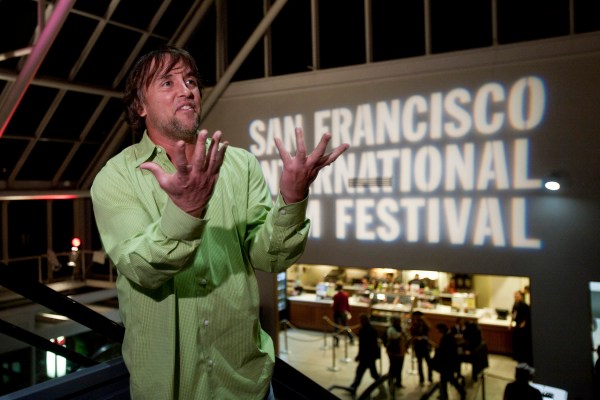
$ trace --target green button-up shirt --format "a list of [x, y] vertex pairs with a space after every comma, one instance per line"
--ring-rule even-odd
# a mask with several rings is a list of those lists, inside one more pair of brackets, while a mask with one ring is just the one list
[[152, 173], [138, 168], [144, 161], [154, 161], [170, 174], [176, 171], [163, 148], [154, 145], [146, 134], [140, 142], [127, 148], [108, 162], [95, 179], [91, 192], [95, 216], [105, 251], [118, 270], [117, 286], [120, 312], [126, 329], [122, 354], [131, 376], [131, 394], [134, 399], [262, 399], [268, 388], [274, 364], [274, 348], [271, 338], [261, 329], [259, 321], [259, 292], [253, 268], [274, 272], [284, 271], [302, 255], [310, 225], [305, 216], [307, 200], [286, 206], [281, 196], [273, 203], [257, 159], [244, 149], [228, 147], [213, 196], [202, 219], [192, 217], [175, 206], [158, 184]]

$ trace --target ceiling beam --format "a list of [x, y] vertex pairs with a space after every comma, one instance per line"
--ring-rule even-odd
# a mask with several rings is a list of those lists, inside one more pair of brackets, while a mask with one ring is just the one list
[[255, 30], [248, 39], [234, 59], [228, 67], [223, 75], [212, 89], [205, 102], [203, 102], [202, 109], [205, 118], [217, 102], [229, 84], [236, 73], [248, 56], [270, 27], [272, 23], [283, 7], [287, 2], [287, 0], [277, 0], [270, 8]]
[[[39, 77], [31, 80], [31, 85], [55, 89], [72, 91], [80, 93], [104, 96], [115, 98], [121, 98], [123, 94], [122, 92], [104, 87], [76, 83], [61, 79], [44, 77]], [[18, 77], [15, 73], [4, 69], [0, 69], [0, 80], [11, 82], [17, 81]]]
[[59, 0], [53, 12], [26, 61], [22, 70], [14, 83], [11, 87], [4, 101], [0, 106], [0, 138], [1, 138], [32, 80], [35, 76], [40, 66], [61, 29], [70, 11], [76, 0]]

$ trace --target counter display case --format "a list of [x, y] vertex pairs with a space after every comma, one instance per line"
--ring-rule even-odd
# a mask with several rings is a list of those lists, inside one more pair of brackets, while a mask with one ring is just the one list
[[[352, 314], [356, 316], [362, 312], [370, 313], [373, 324], [381, 334], [388, 327], [393, 316], [399, 316], [406, 327], [409, 322], [410, 316], [413, 311], [421, 311], [431, 327], [430, 336], [433, 342], [438, 342], [440, 338], [435, 326], [440, 322], [450, 326], [454, 325], [458, 319], [475, 322], [479, 325], [483, 339], [487, 344], [490, 353], [509, 355], [512, 353], [512, 335], [509, 326], [509, 321], [497, 319], [489, 310], [474, 308], [474, 296], [472, 302], [467, 295], [458, 303], [446, 305], [439, 301], [439, 297], [424, 294], [416, 295], [371, 292], [357, 290], [350, 298], [350, 305], [353, 310]], [[306, 293], [299, 296], [288, 297], [290, 322], [295, 326], [302, 329], [323, 330], [328, 328], [323, 319], [324, 315], [333, 320], [332, 305], [333, 301], [329, 298], [321, 298], [313, 293]]]

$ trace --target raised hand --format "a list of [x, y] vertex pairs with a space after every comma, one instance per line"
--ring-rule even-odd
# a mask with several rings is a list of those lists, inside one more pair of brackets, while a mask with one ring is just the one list
[[166, 173], [158, 164], [151, 162], [146, 162], [140, 165], [140, 168], [148, 170], [153, 173], [161, 187], [178, 207], [192, 216], [201, 217], [212, 195], [224, 157], [228, 142], [224, 142], [220, 145], [222, 131], [216, 131], [213, 135], [207, 152], [206, 145], [208, 132], [202, 129], [198, 135], [193, 154], [189, 162], [186, 153], [186, 145], [184, 141], [177, 142], [172, 160], [177, 172], [170, 174]]
[[300, 127], [295, 129], [297, 149], [296, 153], [293, 157], [284, 149], [281, 139], [276, 138], [275, 143], [283, 163], [283, 170], [280, 181], [280, 192], [284, 200], [287, 204], [299, 202], [308, 196], [310, 184], [316, 179], [320, 170], [334, 162], [339, 156], [349, 148], [349, 144], [342, 144], [331, 152], [326, 154], [327, 145], [331, 139], [331, 134], [327, 133], [322, 136], [315, 150], [307, 156], [303, 131]]

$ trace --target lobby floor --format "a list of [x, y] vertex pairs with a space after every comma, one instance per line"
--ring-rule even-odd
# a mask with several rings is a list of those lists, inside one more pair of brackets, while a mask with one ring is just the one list
[[[332, 348], [330, 334], [325, 337], [322, 332], [292, 328], [280, 332], [279, 349], [279, 357], [298, 370], [327, 389], [337, 386], [349, 386], [353, 380], [357, 363], [353, 360], [359, 350], [357, 345], [347, 346], [342, 338], [339, 347]], [[513, 380], [516, 363], [510, 357], [490, 354], [488, 358], [489, 367], [484, 371], [483, 379], [473, 382], [471, 378], [470, 364], [462, 364], [462, 375], [466, 377], [467, 400], [502, 400], [505, 385]], [[418, 374], [416, 370], [416, 363], [408, 353], [405, 360], [402, 376], [402, 382], [405, 387], [396, 392], [396, 399], [419, 399], [431, 389], [430, 385], [420, 386]], [[374, 381], [367, 370], [356, 393], [356, 399]], [[384, 349], [382, 349], [382, 356], [377, 365], [379, 372], [388, 373], [388, 359]], [[343, 400], [352, 399], [350, 393], [342, 389], [334, 388], [330, 391]], [[450, 400], [461, 398], [457, 391], [449, 385], [448, 392]], [[434, 383], [439, 381], [439, 375], [434, 371], [433, 378]], [[434, 392], [429, 398], [437, 399], [440, 392]]]

